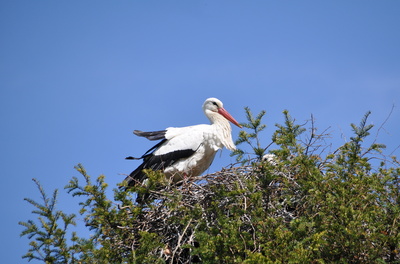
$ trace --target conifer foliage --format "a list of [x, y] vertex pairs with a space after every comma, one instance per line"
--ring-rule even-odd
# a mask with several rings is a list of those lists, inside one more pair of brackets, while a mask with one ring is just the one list
[[[92, 234], [88, 239], [68, 230], [78, 222], [76, 214], [66, 214], [56, 209], [57, 189], [49, 199], [38, 181], [34, 179], [42, 198], [41, 203], [25, 198], [34, 208], [32, 214], [38, 218], [19, 223], [25, 228], [20, 235], [30, 239], [30, 249], [22, 258], [41, 260], [45, 263], [400, 263], [400, 166], [396, 157], [388, 157], [382, 154], [385, 146], [375, 142], [367, 144], [373, 126], [368, 123], [369, 111], [362, 119], [359, 125], [351, 124], [354, 135], [343, 145], [330, 153], [326, 133], [318, 134], [312, 119], [310, 128], [305, 124], [300, 125], [289, 115], [288, 111], [284, 111], [284, 124], [276, 124], [276, 130], [269, 145], [263, 146], [262, 133], [266, 126], [261, 123], [265, 110], [255, 116], [246, 107], [247, 123], [242, 124], [248, 132], [241, 131], [236, 143], [240, 149], [233, 153], [238, 159], [238, 163], [214, 173], [194, 179], [185, 179], [177, 185], [173, 185], [159, 172], [147, 171], [150, 183], [146, 186], [138, 186], [128, 190], [115, 187], [113, 200], [106, 196], [107, 184], [103, 175], [93, 181], [81, 164], [75, 167], [82, 176], [72, 178], [65, 188], [77, 201], [81, 207], [79, 213]], [[135, 193], [150, 193], [145, 204], [135, 204]]]

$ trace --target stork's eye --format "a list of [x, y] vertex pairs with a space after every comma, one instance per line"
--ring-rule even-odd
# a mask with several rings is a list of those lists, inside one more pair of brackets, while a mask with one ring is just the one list
[[212, 104], [216, 106], [217, 108], [218, 106], [218, 104], [216, 102], [212, 102]]

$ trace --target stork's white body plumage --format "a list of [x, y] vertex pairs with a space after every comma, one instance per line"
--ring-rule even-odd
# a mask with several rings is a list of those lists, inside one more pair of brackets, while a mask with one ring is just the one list
[[[208, 169], [214, 159], [216, 152], [224, 147], [223, 143], [224, 139], [219, 137], [218, 128], [215, 124], [212, 125], [201, 125], [179, 128], [168, 128], [166, 134], [167, 141], [158, 149], [154, 153], [154, 155], [162, 155], [178, 149], [189, 149], [194, 150], [193, 155], [179, 160], [165, 169], [164, 172], [168, 177], [173, 177], [174, 182], [179, 181], [184, 176], [192, 177], [201, 175], [204, 171]], [[236, 149], [233, 143], [225, 146], [231, 150]], [[227, 143], [231, 143], [228, 140]]]
[[145, 137], [151, 140], [163, 140], [148, 151], [141, 157], [144, 162], [125, 179], [130, 186], [143, 182], [146, 177], [142, 170], [145, 169], [162, 170], [166, 176], [174, 182], [178, 182], [185, 177], [191, 177], [200, 175], [209, 168], [218, 150], [224, 147], [232, 151], [236, 149], [231, 136], [231, 128], [229, 121], [238, 126], [241, 127], [239, 123], [224, 109], [221, 101], [215, 98], [208, 98], [203, 105], [204, 112], [211, 122], [210, 126], [206, 124], [184, 127], [171, 127], [161, 131], [150, 132], [134, 131], [136, 135]]

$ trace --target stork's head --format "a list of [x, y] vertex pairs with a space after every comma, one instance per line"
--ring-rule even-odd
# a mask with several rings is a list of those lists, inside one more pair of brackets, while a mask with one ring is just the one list
[[218, 114], [222, 116], [226, 119], [233, 123], [235, 125], [241, 128], [242, 127], [227, 111], [223, 108], [223, 104], [219, 99], [215, 98], [207, 98], [203, 105], [203, 110], [207, 117], [213, 122], [213, 118], [211, 117], [217, 114]]

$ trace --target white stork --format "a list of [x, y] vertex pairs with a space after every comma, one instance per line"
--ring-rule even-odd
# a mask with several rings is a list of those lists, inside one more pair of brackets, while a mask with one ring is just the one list
[[[222, 102], [215, 98], [208, 98], [204, 103], [202, 107], [205, 114], [211, 123], [210, 125], [204, 124], [185, 127], [171, 127], [161, 131], [148, 132], [144, 132], [137, 130], [133, 131], [135, 135], [145, 137], [150, 140], [162, 140], [150, 149], [139, 159], [143, 159], [143, 163], [130, 174], [125, 180], [128, 186], [133, 186], [144, 183], [147, 176], [143, 171], [144, 169], [161, 170], [170, 179], [175, 183], [186, 177], [200, 176], [203, 172], [209, 168], [218, 150], [224, 147], [232, 151], [236, 149], [231, 136], [231, 128], [229, 121], [241, 128], [241, 126], [223, 107]], [[132, 157], [127, 157], [127, 159], [137, 159]]]

